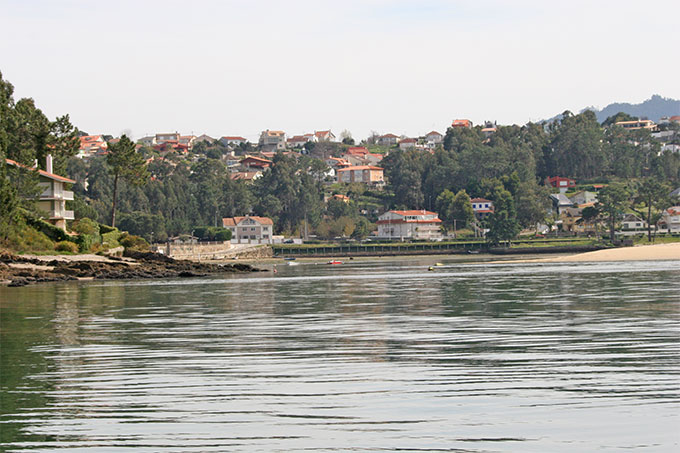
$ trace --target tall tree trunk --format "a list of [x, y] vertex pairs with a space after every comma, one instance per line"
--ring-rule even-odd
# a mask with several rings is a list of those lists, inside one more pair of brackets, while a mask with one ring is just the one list
[[648, 227], [647, 225], [648, 235], [648, 242], [652, 243], [651, 226], [651, 200], [648, 200], [648, 210], [647, 219]]
[[614, 216], [612, 215], [610, 215], [609, 224], [610, 222], [610, 239], [612, 243], [615, 241], [615, 223]]
[[117, 193], [118, 191], [118, 180], [119, 176], [117, 172], [114, 177], [114, 183], [113, 198], [112, 202], [111, 219], [111, 227], [115, 228], [116, 212]]

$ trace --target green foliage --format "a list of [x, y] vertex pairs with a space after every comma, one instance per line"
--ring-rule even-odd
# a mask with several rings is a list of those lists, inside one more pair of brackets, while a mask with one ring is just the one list
[[149, 243], [143, 238], [139, 236], [133, 235], [127, 233], [123, 233], [120, 237], [118, 241], [126, 250], [139, 251], [149, 251], [150, 249]]
[[46, 235], [47, 237], [56, 242], [66, 241], [70, 241], [72, 239], [64, 230], [49, 223], [45, 221], [32, 216], [27, 216], [26, 221], [28, 225], [32, 227]]
[[629, 193], [625, 186], [619, 183], [615, 183], [607, 186], [600, 191], [598, 195], [598, 202], [596, 206], [599, 211], [607, 217], [610, 230], [610, 240], [613, 242], [615, 238], [615, 223], [624, 213], [629, 203]]
[[100, 231], [100, 228], [98, 223], [88, 218], [83, 218], [73, 223], [72, 230], [79, 234], [98, 235]]
[[115, 227], [116, 221], [116, 207], [119, 179], [123, 179], [129, 184], [135, 186], [140, 186], [147, 182], [149, 175], [144, 157], [136, 151], [136, 146], [126, 135], [122, 135], [119, 141], [115, 143], [109, 143], [106, 163], [114, 179], [113, 194], [111, 208], [111, 225]]
[[200, 240], [211, 241], [227, 241], [231, 240], [232, 234], [230, 229], [221, 227], [202, 226], [200, 227], [196, 227], [193, 229], [195, 237], [199, 238]]
[[12, 250], [19, 252], [42, 252], [54, 250], [54, 242], [48, 238], [45, 234], [26, 224], [21, 216], [12, 226], [9, 230], [5, 241], [0, 240], [0, 245]]
[[54, 245], [55, 250], [61, 252], [78, 253], [79, 249], [78, 245], [72, 242], [68, 241], [59, 241]]

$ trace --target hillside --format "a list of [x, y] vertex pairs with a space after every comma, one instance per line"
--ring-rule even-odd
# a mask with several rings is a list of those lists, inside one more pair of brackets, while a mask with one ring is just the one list
[[619, 112], [623, 112], [635, 117], [651, 119], [653, 121], [658, 122], [661, 117], [668, 117], [676, 115], [680, 115], [680, 100], [665, 98], [659, 95], [654, 95], [649, 99], [639, 104], [621, 103], [612, 103], [600, 110], [591, 107], [583, 110], [592, 110], [596, 115], [599, 122], [601, 123], [611, 116]]

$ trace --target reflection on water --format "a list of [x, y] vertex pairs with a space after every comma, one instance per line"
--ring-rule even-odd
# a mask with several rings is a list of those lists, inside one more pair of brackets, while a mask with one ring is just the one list
[[276, 274], [168, 281], [70, 283], [19, 288], [0, 288], [2, 397], [0, 446], [9, 451], [66, 449], [95, 451], [131, 448], [140, 451], [415, 451], [528, 452], [619, 451], [677, 451], [680, 447], [680, 334], [680, 262], [514, 265], [454, 263], [427, 273], [427, 260], [400, 261], [358, 261], [342, 266], [303, 264], [293, 267], [279, 266]]

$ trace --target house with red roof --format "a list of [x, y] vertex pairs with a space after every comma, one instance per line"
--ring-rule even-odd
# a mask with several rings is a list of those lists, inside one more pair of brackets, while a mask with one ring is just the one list
[[273, 231], [273, 220], [267, 217], [253, 216], [247, 215], [222, 219], [223, 227], [229, 229], [232, 233], [232, 242], [237, 243], [272, 243]]
[[315, 135], [317, 141], [321, 142], [323, 141], [328, 142], [333, 141], [336, 139], [335, 135], [330, 131], [332, 130], [327, 130], [323, 131], [315, 131], [314, 133], [314, 137]]
[[468, 128], [468, 129], [472, 128], [473, 124], [471, 120], [465, 119], [454, 119], [451, 126], [453, 128]]
[[391, 146], [396, 145], [399, 141], [399, 137], [396, 135], [389, 133], [378, 137], [377, 142], [378, 145], [385, 146]]
[[414, 149], [416, 147], [417, 141], [416, 139], [412, 138], [405, 138], [399, 141], [399, 148], [402, 150]]
[[576, 181], [570, 178], [557, 176], [552, 177], [545, 178], [545, 184], [550, 186], [554, 188], [558, 188], [561, 194], [569, 191], [567, 190], [576, 186]]
[[472, 198], [471, 202], [475, 217], [479, 220], [483, 219], [489, 215], [493, 214], [494, 210], [493, 201], [483, 198]]
[[238, 146], [242, 144], [247, 142], [247, 139], [243, 137], [239, 136], [224, 136], [219, 139], [219, 141], [223, 146], [232, 147]]
[[46, 157], [46, 169], [42, 170], [34, 168], [30, 168], [13, 160], [6, 159], [6, 164], [13, 167], [26, 170], [38, 171], [38, 185], [41, 190], [37, 205], [40, 211], [47, 213], [47, 220], [54, 225], [66, 231], [66, 221], [75, 219], [73, 210], [66, 210], [66, 201], [70, 201], [74, 200], [74, 193], [66, 189], [67, 185], [74, 184], [77, 182], [70, 179], [53, 173], [53, 158], [49, 153]]
[[272, 161], [268, 159], [251, 156], [247, 156], [240, 161], [241, 166], [248, 169], [253, 169], [262, 170], [271, 166], [272, 165]]
[[102, 135], [89, 135], [85, 136], [80, 136], [80, 142], [79, 151], [77, 157], [83, 158], [90, 157], [97, 154], [107, 150], [108, 144], [104, 139]]
[[427, 144], [434, 145], [439, 144], [443, 142], [444, 136], [440, 133], [436, 131], [432, 131], [425, 135], [425, 139], [427, 143]]
[[284, 131], [266, 130], [261, 133], [259, 141], [259, 145], [262, 149], [266, 151], [277, 150], [284, 150], [286, 146], [286, 135]]
[[680, 233], [680, 206], [672, 206], [662, 212], [661, 218], [657, 224], [660, 230], [664, 230], [669, 233]]
[[288, 148], [300, 148], [304, 147], [306, 143], [312, 141], [311, 136], [307, 135], [296, 135], [292, 137], [287, 139], [286, 144]]
[[386, 239], [397, 239], [402, 240], [406, 239], [435, 240], [441, 239], [442, 235], [440, 227], [442, 222], [438, 217], [437, 213], [424, 210], [392, 210], [380, 215], [377, 222], [378, 230], [378, 237]]

